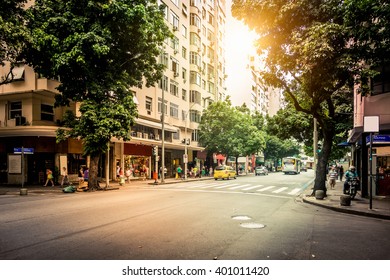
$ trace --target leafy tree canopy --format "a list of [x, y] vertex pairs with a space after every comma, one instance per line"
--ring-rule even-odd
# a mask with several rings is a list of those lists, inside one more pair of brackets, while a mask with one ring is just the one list
[[4, 66], [6, 62], [10, 63], [10, 70], [2, 76], [0, 78], [0, 85], [11, 82], [13, 78], [12, 69], [17, 63], [22, 62], [20, 55], [29, 37], [29, 34], [24, 23], [24, 17], [25, 11], [23, 7], [27, 0], [2, 0], [0, 3], [1, 8], [0, 11], [0, 66]]

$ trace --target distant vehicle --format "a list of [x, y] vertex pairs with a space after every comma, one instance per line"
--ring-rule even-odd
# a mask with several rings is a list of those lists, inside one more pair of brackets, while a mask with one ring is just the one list
[[257, 166], [255, 169], [255, 176], [262, 175], [268, 175], [268, 171], [266, 167], [261, 166]]
[[231, 166], [221, 165], [222, 166], [217, 166], [214, 171], [214, 179], [216, 180], [220, 179], [225, 180], [223, 179], [228, 179], [228, 180], [232, 178], [236, 179], [236, 171]]
[[286, 174], [299, 174], [301, 170], [301, 161], [299, 158], [291, 157], [286, 157], [282, 159], [282, 171]]

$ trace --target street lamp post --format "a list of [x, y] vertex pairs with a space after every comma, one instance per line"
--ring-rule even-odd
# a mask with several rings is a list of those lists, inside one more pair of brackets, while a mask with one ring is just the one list
[[162, 79], [162, 103], [161, 110], [162, 116], [161, 114], [162, 130], [162, 144], [161, 159], [162, 163], [161, 164], [161, 183], [163, 183], [165, 182], [164, 178], [165, 176], [164, 172], [165, 166], [165, 129], [164, 125], [165, 121], [165, 107], [164, 88], [164, 79]]

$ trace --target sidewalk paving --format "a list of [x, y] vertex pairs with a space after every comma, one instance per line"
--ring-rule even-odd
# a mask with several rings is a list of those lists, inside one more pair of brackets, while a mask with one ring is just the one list
[[366, 216], [375, 218], [386, 219], [390, 220], [390, 197], [373, 197], [372, 202], [372, 209], [370, 209], [370, 202], [369, 198], [362, 198], [359, 191], [356, 196], [351, 202], [351, 206], [342, 206], [340, 203], [340, 197], [344, 195], [343, 192], [343, 186], [344, 182], [337, 181], [336, 184], [335, 189], [327, 189], [327, 196], [323, 199], [317, 199], [313, 196], [311, 196], [312, 190], [313, 189], [309, 188], [301, 195], [303, 202], [326, 208], [336, 211], [352, 214]]
[[[368, 198], [361, 198], [359, 191], [354, 200], [352, 200], [350, 206], [342, 206], [340, 203], [340, 198], [342, 195], [343, 182], [337, 181], [334, 190], [328, 189], [327, 192], [327, 196], [323, 199], [317, 199], [313, 196], [311, 196], [312, 190], [309, 186], [300, 196], [303, 202], [341, 212], [346, 213], [371, 217], [390, 220], [390, 197], [374, 197], [372, 200], [372, 209], [369, 209], [370, 202]], [[133, 180], [129, 183], [126, 182], [122, 187], [119, 182], [111, 181], [109, 190], [116, 190], [125, 189], [131, 187], [154, 186], [162, 185], [159, 179], [158, 185], [155, 185], [154, 180], [148, 179], [150, 180]], [[63, 193], [60, 186], [51, 187], [35, 186], [24, 186], [27, 190], [29, 194], [58, 193], [58, 194]], [[20, 195], [21, 186], [8, 186], [0, 185], [0, 195]], [[212, 180], [212, 177], [204, 177], [200, 178], [188, 178], [185, 180], [170, 178], [166, 178], [164, 184], [170, 184], [206, 180]], [[104, 187], [105, 183], [101, 181], [101, 186]], [[86, 193], [84, 192], [75, 192], [78, 193]], [[242, 177], [246, 175], [238, 175]]]

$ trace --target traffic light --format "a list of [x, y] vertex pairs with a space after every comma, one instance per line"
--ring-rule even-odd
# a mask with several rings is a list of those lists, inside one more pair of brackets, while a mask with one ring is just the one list
[[153, 155], [156, 156], [158, 155], [158, 146], [154, 146], [153, 149]]

